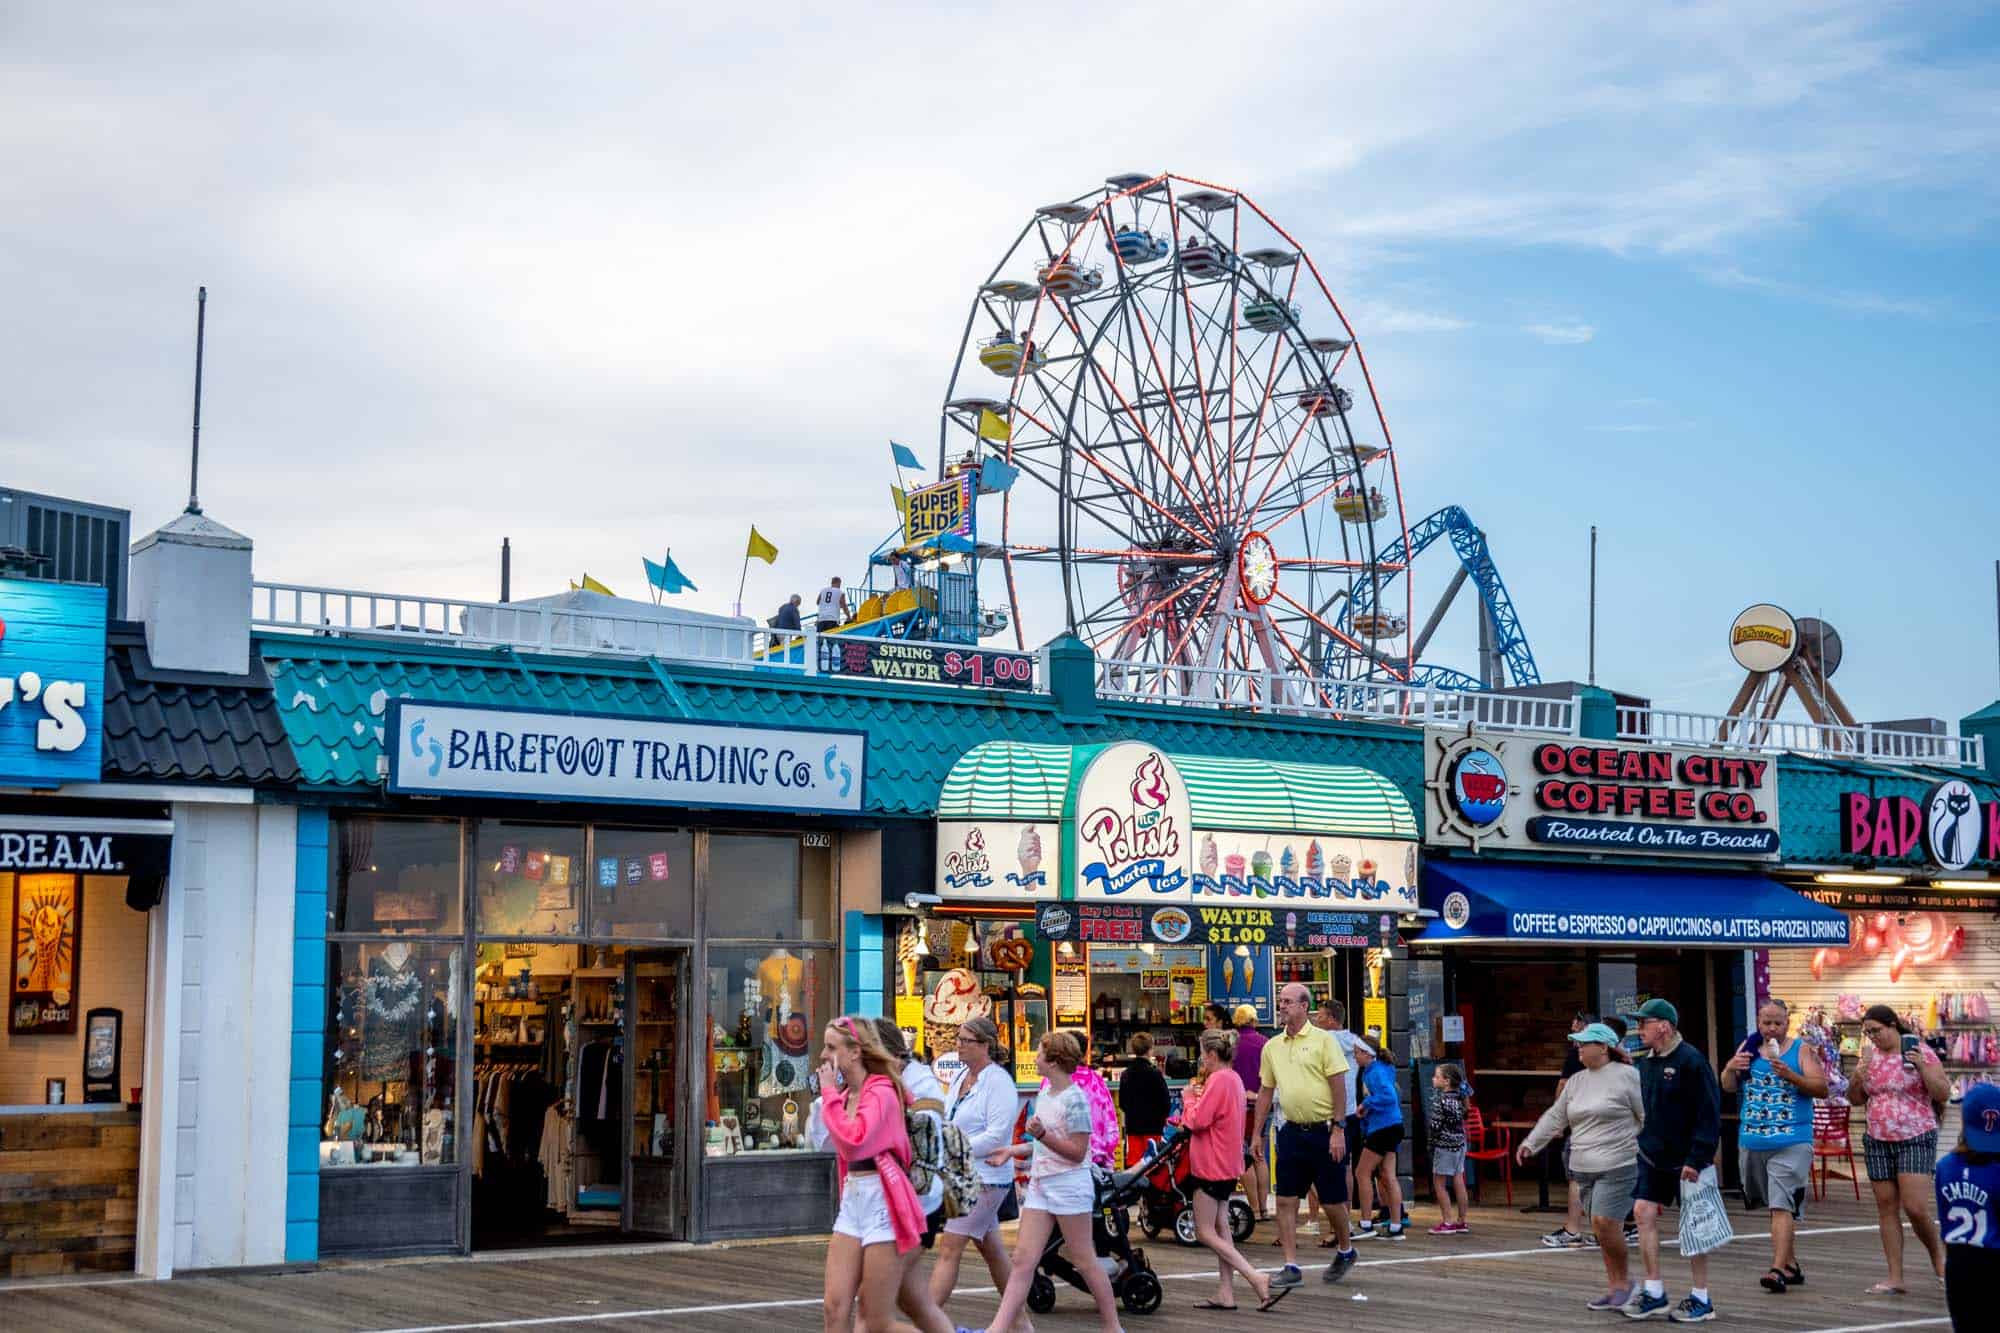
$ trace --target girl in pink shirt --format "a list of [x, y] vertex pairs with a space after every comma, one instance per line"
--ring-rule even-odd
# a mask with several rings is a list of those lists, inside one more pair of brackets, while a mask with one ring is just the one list
[[[912, 1155], [904, 1118], [906, 1098], [895, 1067], [871, 1019], [850, 1017], [838, 1018], [825, 1029], [819, 1074], [821, 1119], [837, 1155], [841, 1185], [840, 1205], [827, 1255], [823, 1307], [826, 1328], [846, 1328], [858, 1294], [862, 1327], [871, 1333], [895, 1328], [896, 1298], [908, 1268], [917, 1259], [926, 1216], [906, 1172]], [[933, 1305], [922, 1320], [925, 1333], [952, 1333], [952, 1326]]]
[[1216, 1295], [1196, 1308], [1212, 1310], [1236, 1310], [1232, 1273], [1240, 1273], [1251, 1286], [1260, 1310], [1269, 1309], [1291, 1291], [1291, 1287], [1276, 1288], [1235, 1248], [1225, 1212], [1243, 1169], [1246, 1107], [1244, 1083], [1231, 1066], [1237, 1034], [1225, 1029], [1201, 1033], [1197, 1076], [1183, 1095], [1182, 1127], [1191, 1135], [1189, 1154], [1197, 1237], [1217, 1256], [1219, 1281]]

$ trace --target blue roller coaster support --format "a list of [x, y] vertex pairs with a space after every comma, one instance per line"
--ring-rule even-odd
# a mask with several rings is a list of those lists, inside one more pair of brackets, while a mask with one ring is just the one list
[[[1409, 528], [1407, 554], [1400, 538], [1379, 552], [1380, 563], [1402, 565], [1407, 579], [1409, 565], [1440, 536], [1448, 534], [1461, 564], [1478, 589], [1484, 613], [1492, 628], [1495, 652], [1504, 660], [1510, 684], [1532, 685], [1541, 683], [1540, 673], [1514, 607], [1489, 550], [1485, 536], [1462, 508], [1448, 505]], [[1480, 690], [1503, 682], [1484, 683], [1463, 671], [1421, 662], [1415, 668], [1411, 683], [1454, 689]], [[1376, 588], [1363, 582], [1337, 614], [1336, 624], [1346, 632], [1356, 616], [1376, 610]]]

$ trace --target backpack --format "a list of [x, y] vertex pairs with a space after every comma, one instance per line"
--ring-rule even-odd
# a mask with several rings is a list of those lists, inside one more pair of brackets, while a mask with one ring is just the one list
[[911, 1145], [911, 1165], [907, 1174], [918, 1196], [928, 1193], [934, 1183], [942, 1181], [944, 1187], [942, 1207], [948, 1219], [964, 1216], [976, 1208], [982, 1188], [972, 1164], [968, 1142], [962, 1130], [944, 1119], [944, 1104], [929, 1098], [910, 1103], [905, 1112], [906, 1129]]

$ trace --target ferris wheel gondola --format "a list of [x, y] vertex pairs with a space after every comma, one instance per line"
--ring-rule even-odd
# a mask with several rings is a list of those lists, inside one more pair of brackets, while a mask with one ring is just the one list
[[[1005, 601], [1016, 637], [1067, 626], [1134, 690], [1160, 696], [1326, 701], [1339, 682], [1407, 678], [1409, 653], [1346, 623], [1338, 608], [1365, 586], [1382, 631], [1393, 617], [1374, 593], [1394, 572], [1379, 555], [1402, 535], [1403, 505], [1387, 425], [1353, 330], [1310, 259], [1254, 201], [1236, 191], [1171, 175], [1129, 175], [1061, 204], [1042, 205], [978, 294], [941, 420], [940, 461], [999, 457], [1013, 480], [979, 517], [982, 601]], [[1000, 406], [957, 387], [973, 362], [1008, 382]], [[1032, 301], [998, 275], [1026, 271], [1037, 277]], [[1109, 273], [1084, 261], [1100, 245], [1117, 256]]]

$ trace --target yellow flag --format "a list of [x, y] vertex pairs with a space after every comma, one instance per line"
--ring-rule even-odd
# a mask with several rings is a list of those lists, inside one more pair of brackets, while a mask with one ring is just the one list
[[774, 563], [779, 549], [758, 533], [753, 524], [750, 533], [745, 557], [763, 559], [767, 564]]
[[[590, 591], [609, 596], [616, 596], [607, 586], [591, 577], [587, 572], [582, 575], [581, 590]], [[573, 589], [579, 585], [572, 584]]]
[[891, 485], [891, 490], [893, 502], [899, 514], [907, 521], [908, 501], [907, 494], [901, 486]]
[[1010, 441], [1011, 429], [1007, 420], [999, 415], [987, 409], [981, 409], [977, 433], [980, 438], [1004, 443]]

